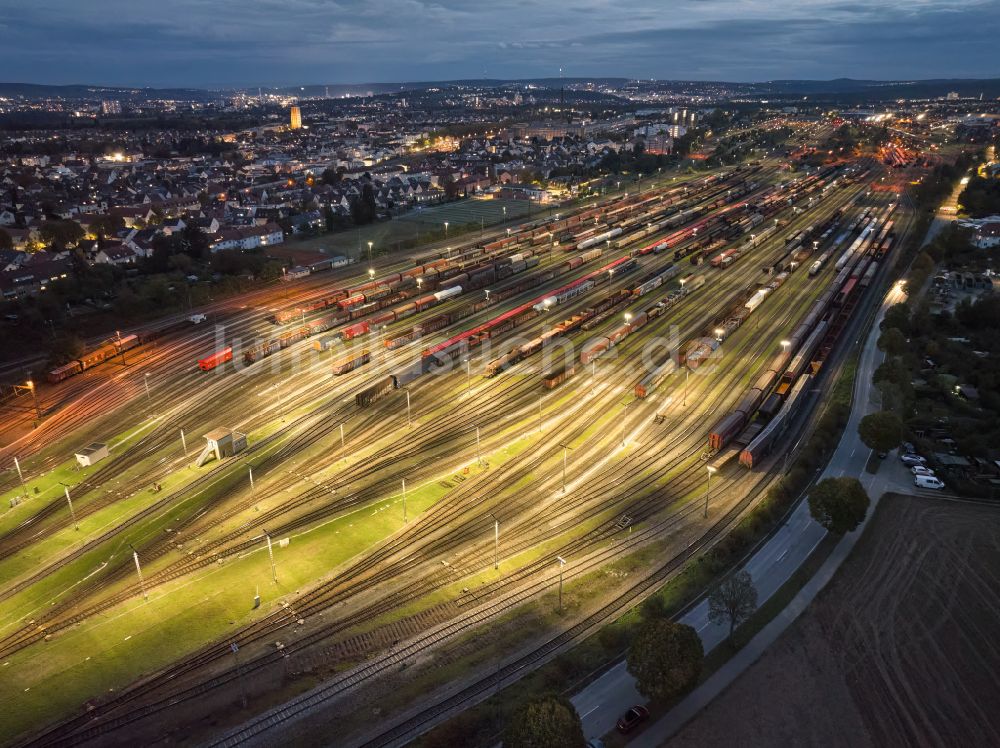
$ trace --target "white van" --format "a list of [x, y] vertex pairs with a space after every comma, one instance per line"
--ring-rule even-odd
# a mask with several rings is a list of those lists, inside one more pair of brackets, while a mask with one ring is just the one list
[[919, 488], [938, 489], [942, 489], [945, 485], [940, 479], [932, 475], [916, 475], [914, 478], [914, 485]]

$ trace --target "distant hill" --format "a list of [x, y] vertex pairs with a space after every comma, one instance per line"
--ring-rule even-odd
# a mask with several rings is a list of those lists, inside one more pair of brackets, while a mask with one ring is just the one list
[[97, 97], [127, 100], [172, 99], [188, 101], [209, 99], [218, 96], [206, 90], [194, 88], [170, 88], [164, 89], [103, 86], [83, 84], [53, 85], [8, 82], [0, 82], [0, 96], [11, 97], [45, 98], [90, 99]]
[[841, 78], [827, 81], [805, 80], [777, 80], [751, 84], [757, 92], [791, 95], [863, 94], [871, 98], [928, 97], [940, 96], [953, 91], [963, 96], [977, 96], [981, 93], [987, 98], [994, 98], [1000, 95], [1000, 79], [936, 79], [901, 81], [884, 81]]

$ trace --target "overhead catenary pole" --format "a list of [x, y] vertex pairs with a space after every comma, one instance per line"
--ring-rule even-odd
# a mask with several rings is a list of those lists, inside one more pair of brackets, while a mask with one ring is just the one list
[[404, 477], [402, 480], [402, 502], [403, 522], [405, 525], [407, 521], [406, 502], [406, 482]]
[[184, 430], [180, 428], [180, 435], [185, 456], [186, 458], [188, 455], [188, 450], [185, 437]]
[[480, 428], [477, 424], [476, 429], [476, 438], [477, 460], [477, 464], [482, 465], [481, 451]]
[[249, 482], [255, 511], [260, 511], [257, 503], [255, 491], [255, 487], [252, 470], [252, 466], [248, 465]]
[[149, 385], [149, 373], [145, 373], [143, 379], [147, 396], [147, 401], [151, 406], [151, 395]]
[[74, 525], [74, 529], [78, 531], [79, 527], [77, 521], [68, 486], [64, 486], [65, 495]]
[[410, 392], [407, 388], [405, 391], [406, 395], [407, 421], [408, 427], [412, 427], [411, 408]]
[[494, 515], [495, 544], [494, 553], [494, 567], [497, 571], [499, 567], [499, 558], [498, 554], [499, 542], [499, 522]]

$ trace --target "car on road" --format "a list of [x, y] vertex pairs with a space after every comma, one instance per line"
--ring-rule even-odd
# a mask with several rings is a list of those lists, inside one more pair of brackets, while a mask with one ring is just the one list
[[605, 748], [605, 744], [600, 738], [595, 738], [590, 740], [586, 744], [586, 748]]
[[921, 488], [925, 488], [939, 490], [945, 487], [945, 483], [935, 476], [931, 475], [916, 475], [914, 478], [914, 486]]
[[630, 708], [617, 722], [617, 728], [619, 732], [626, 734], [630, 732], [649, 717], [649, 712], [643, 705], [637, 705]]
[[916, 476], [922, 475], [927, 476], [931, 476], [935, 475], [933, 470], [922, 465], [915, 465], [911, 467], [911, 472]]
[[905, 466], [911, 467], [918, 465], [922, 465], [926, 463], [926, 459], [920, 455], [912, 454], [905, 454], [899, 457]]

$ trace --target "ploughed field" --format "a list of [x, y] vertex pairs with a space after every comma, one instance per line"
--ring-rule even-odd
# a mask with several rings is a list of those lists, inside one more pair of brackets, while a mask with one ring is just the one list
[[996, 687], [1000, 665], [1000, 644], [996, 636], [1000, 605], [1000, 507], [889, 494], [882, 499], [866, 533], [825, 590], [781, 638], [725, 692], [672, 739], [670, 746], [752, 745], [757, 746], [819, 745], [830, 746], [1000, 746], [1000, 690]]

